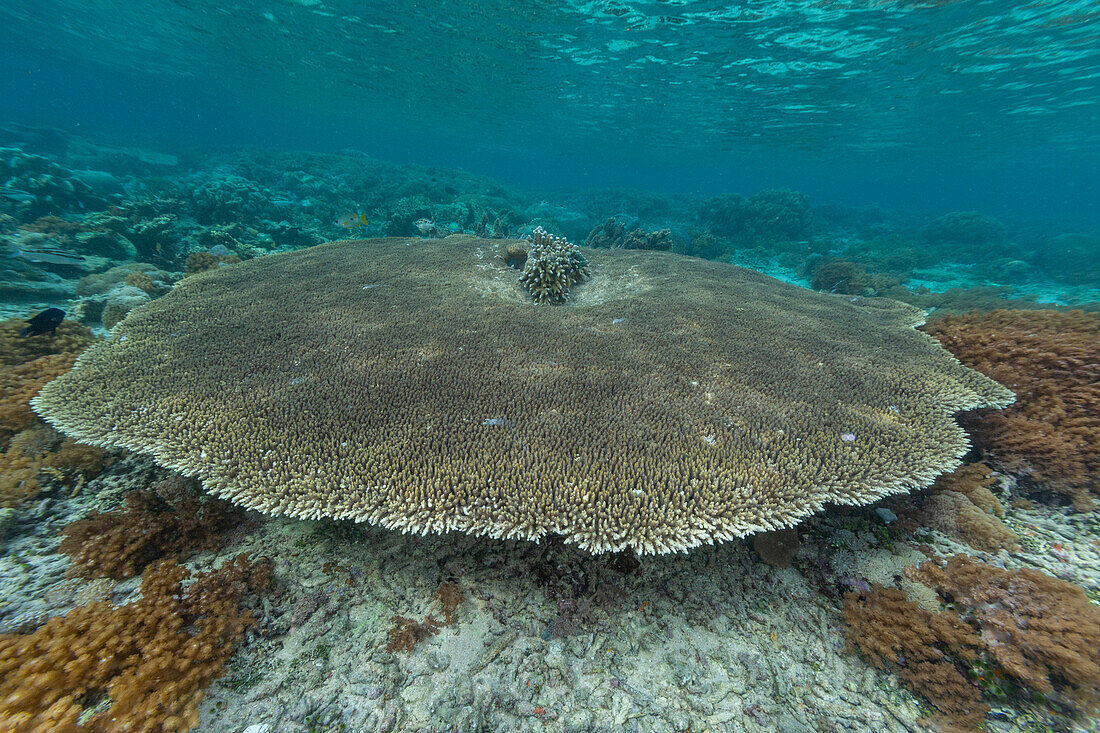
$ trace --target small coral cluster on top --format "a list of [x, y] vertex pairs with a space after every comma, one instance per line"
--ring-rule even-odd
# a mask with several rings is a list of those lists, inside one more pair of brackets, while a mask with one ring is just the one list
[[989, 708], [982, 695], [1005, 696], [1020, 687], [1048, 696], [1079, 711], [1092, 712], [1100, 703], [1100, 609], [1091, 604], [1081, 588], [1031, 569], [1006, 571], [956, 555], [942, 568], [928, 561], [910, 575], [935, 589], [948, 607], [936, 613], [920, 607], [902, 591], [879, 586], [845, 595], [844, 610], [848, 639], [875, 667], [898, 666], [900, 680], [930, 701], [937, 710], [936, 722], [950, 729], [974, 729]]
[[1085, 510], [1094, 506], [1090, 494], [1100, 486], [1100, 455], [1095, 448], [1100, 442], [1100, 315], [1080, 312], [1000, 310], [934, 319], [923, 327], [964, 363], [1012, 389], [1017, 395], [1017, 402], [1006, 410], [972, 416], [967, 421], [976, 445], [997, 462], [1012, 471], [1026, 474], [1045, 487], [1070, 496], [1077, 508]]
[[565, 301], [572, 285], [585, 280], [589, 277], [586, 260], [580, 250], [562, 237], [556, 237], [537, 226], [532, 235], [524, 268], [520, 281], [538, 303], [561, 303]]
[[271, 583], [272, 563], [266, 559], [252, 564], [243, 554], [215, 571], [201, 574], [185, 589], [189, 571], [167, 560], [147, 568], [142, 578], [140, 600], [118, 607], [96, 601], [77, 608], [62, 617], [56, 617], [29, 634], [0, 634], [0, 729], [14, 733], [67, 733], [79, 731], [140, 731], [185, 732], [196, 726], [204, 687], [221, 675], [234, 647], [255, 620], [252, 611], [240, 607], [247, 593], [260, 593]]

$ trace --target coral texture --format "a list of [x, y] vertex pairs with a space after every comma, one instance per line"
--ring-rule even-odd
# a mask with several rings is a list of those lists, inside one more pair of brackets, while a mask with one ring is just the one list
[[1016, 404], [1001, 412], [976, 415], [966, 420], [976, 444], [991, 460], [1013, 472], [1024, 473], [1047, 488], [1069, 495], [1079, 509], [1086, 510], [1094, 506], [1090, 492], [1100, 491], [1100, 315], [1078, 312], [998, 310], [990, 313], [953, 316], [932, 320], [923, 327], [964, 363], [1012, 389], [1018, 396]]
[[163, 558], [182, 560], [194, 552], [213, 549], [219, 544], [220, 534], [240, 520], [241, 513], [223, 501], [215, 498], [200, 502], [192, 498], [182, 500], [174, 510], [162, 504], [154, 494], [147, 492], [131, 492], [125, 496], [126, 508], [107, 512], [94, 511], [88, 516], [64, 527], [60, 551], [72, 557], [71, 573], [86, 578], [104, 577], [120, 580], [139, 574], [151, 562]]
[[599, 272], [569, 307], [535, 307], [515, 283], [515, 271], [499, 260], [499, 241], [449, 237], [445, 240], [349, 241], [255, 259], [182, 281], [173, 291], [133, 312], [108, 339], [85, 353], [76, 369], [45, 387], [32, 404], [56, 427], [93, 445], [126, 447], [153, 455], [162, 465], [201, 479], [208, 492], [275, 516], [348, 518], [419, 534], [455, 530], [494, 537], [535, 539], [557, 534], [591, 552], [664, 553], [793, 525], [828, 503], [862, 504], [929, 484], [970, 448], [955, 411], [1009, 402], [1007, 390], [961, 364], [915, 327], [924, 313], [892, 301], [830, 297], [721, 263], [637, 250], [589, 250]]
[[[0, 729], [14, 733], [70, 733], [107, 731], [184, 732], [195, 726], [204, 687], [221, 675], [234, 647], [254, 620], [252, 611], [239, 608], [247, 593], [260, 593], [270, 582], [272, 567], [269, 561], [250, 563], [243, 554], [215, 571], [198, 576], [188, 587], [182, 587], [189, 571], [166, 560], [148, 568], [142, 578], [140, 600], [118, 607], [95, 601], [51, 620], [32, 633], [0, 635]], [[110, 707], [82, 720], [82, 714], [95, 709], [107, 699]]]
[[579, 249], [563, 238], [551, 235], [540, 227], [536, 227], [532, 234], [524, 267], [520, 281], [538, 303], [562, 303], [567, 299], [570, 287], [589, 278], [586, 259]]

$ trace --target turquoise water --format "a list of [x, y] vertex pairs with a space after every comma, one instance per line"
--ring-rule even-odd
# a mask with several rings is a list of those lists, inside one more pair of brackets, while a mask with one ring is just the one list
[[[1100, 4], [1095, 0], [656, 0], [381, 0], [0, 0], [0, 664], [0, 733], [137, 730], [284, 733], [328, 731], [869, 732], [1100, 730], [1094, 680], [1100, 672], [1100, 460], [1100, 206]], [[913, 568], [965, 553], [994, 586], [956, 587]], [[908, 632], [949, 615], [964, 642]], [[883, 612], [883, 591], [906, 599]]]
[[11, 118], [181, 142], [218, 145], [253, 143], [316, 150], [350, 147], [387, 159], [467, 168], [526, 185], [556, 189], [620, 186], [705, 193], [781, 186], [803, 190], [831, 203], [904, 205], [929, 211], [976, 208], [1033, 219], [1051, 217], [1095, 227], [1098, 160], [1098, 16], [1092, 2], [609, 2], [203, 2], [12, 2], [0, 8], [8, 36], [0, 113]]

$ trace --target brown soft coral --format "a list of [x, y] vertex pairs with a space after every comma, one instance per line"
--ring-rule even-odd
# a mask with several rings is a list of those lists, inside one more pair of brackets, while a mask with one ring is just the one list
[[966, 605], [981, 628], [981, 637], [990, 654], [1007, 673], [1032, 689], [1048, 695], [1056, 692], [1080, 710], [1091, 711], [1100, 706], [1100, 608], [1090, 603], [1083, 590], [1074, 585], [1032, 569], [1008, 571], [973, 561], [963, 555], [955, 555], [943, 569], [931, 562], [923, 563], [914, 576], [930, 585], [958, 606]]
[[1000, 502], [988, 487], [997, 481], [991, 477], [992, 469], [982, 463], [966, 464], [950, 473], [942, 474], [925, 494], [899, 497], [890, 502], [889, 506], [902, 520], [902, 527], [910, 531], [921, 525], [957, 538], [977, 549], [993, 552], [1003, 549], [1019, 550], [1019, 537], [999, 518], [1004, 516], [1004, 510]]
[[25, 319], [8, 319], [0, 323], [0, 365], [15, 365], [24, 364], [38, 357], [59, 354], [75, 355], [91, 344], [94, 338], [90, 330], [82, 324], [69, 320], [63, 321], [54, 332], [25, 337], [19, 334], [28, 324]]
[[105, 577], [120, 580], [137, 575], [151, 562], [164, 557], [181, 560], [198, 551], [214, 549], [219, 543], [221, 533], [239, 521], [242, 513], [223, 500], [211, 498], [201, 502], [192, 498], [183, 499], [173, 511], [162, 503], [155, 494], [148, 492], [133, 492], [126, 494], [126, 508], [102, 513], [94, 511], [88, 516], [64, 527], [60, 551], [72, 556], [71, 574], [86, 578]]
[[[259, 593], [270, 584], [272, 565], [266, 560], [251, 564], [243, 554], [217, 570], [199, 576], [187, 589], [182, 586], [189, 572], [167, 560], [150, 567], [143, 575], [140, 600], [117, 608], [105, 603], [91, 603], [52, 619], [33, 633], [0, 635], [0, 729], [14, 733], [75, 733], [79, 731], [187, 731], [198, 722], [198, 707], [205, 686], [221, 675], [235, 645], [254, 621], [253, 612], [239, 608], [247, 592]], [[81, 715], [109, 700], [109, 708], [81, 722]]]
[[0, 454], [0, 506], [14, 505], [38, 492], [43, 474], [66, 485], [80, 486], [87, 479], [101, 472], [108, 462], [108, 455], [103, 449], [76, 443], [39, 421], [11, 437], [6, 451]]
[[974, 414], [965, 420], [976, 445], [1006, 469], [1027, 474], [1046, 488], [1069, 495], [1078, 509], [1087, 510], [1094, 506], [1089, 491], [1100, 485], [1100, 315], [1081, 312], [999, 310], [988, 313], [945, 317], [931, 321], [923, 327], [965, 364], [997, 380], [1018, 394], [1015, 405], [996, 412]]
[[903, 591], [873, 585], [869, 592], [849, 592], [845, 597], [843, 610], [849, 647], [857, 647], [867, 661], [878, 668], [899, 665], [899, 678], [911, 689], [926, 698], [937, 710], [936, 722], [948, 728], [974, 728], [981, 722], [989, 708], [982, 700], [980, 690], [965, 674], [965, 664], [980, 660], [983, 644], [977, 633], [955, 612], [936, 613], [923, 609], [908, 599]]

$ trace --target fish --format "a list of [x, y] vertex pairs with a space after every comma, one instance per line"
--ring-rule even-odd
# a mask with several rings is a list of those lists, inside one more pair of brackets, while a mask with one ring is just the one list
[[17, 189], [0, 189], [0, 196], [17, 203], [24, 203], [37, 201], [36, 196], [28, 192]]
[[341, 227], [347, 229], [352, 229], [366, 226], [368, 222], [366, 215], [361, 213], [348, 213], [337, 219], [336, 224]]
[[19, 332], [20, 336], [27, 337], [42, 334], [53, 333], [62, 322], [66, 315], [64, 311], [55, 307], [51, 307], [37, 314], [28, 320], [28, 325]]
[[32, 263], [47, 263], [72, 266], [78, 266], [86, 263], [86, 258], [59, 248], [44, 246], [20, 246], [13, 243], [8, 243], [6, 256], [20, 259]]
[[434, 232], [436, 228], [436, 226], [433, 220], [426, 218], [420, 218], [415, 223], [416, 228], [423, 234], [428, 234]]

